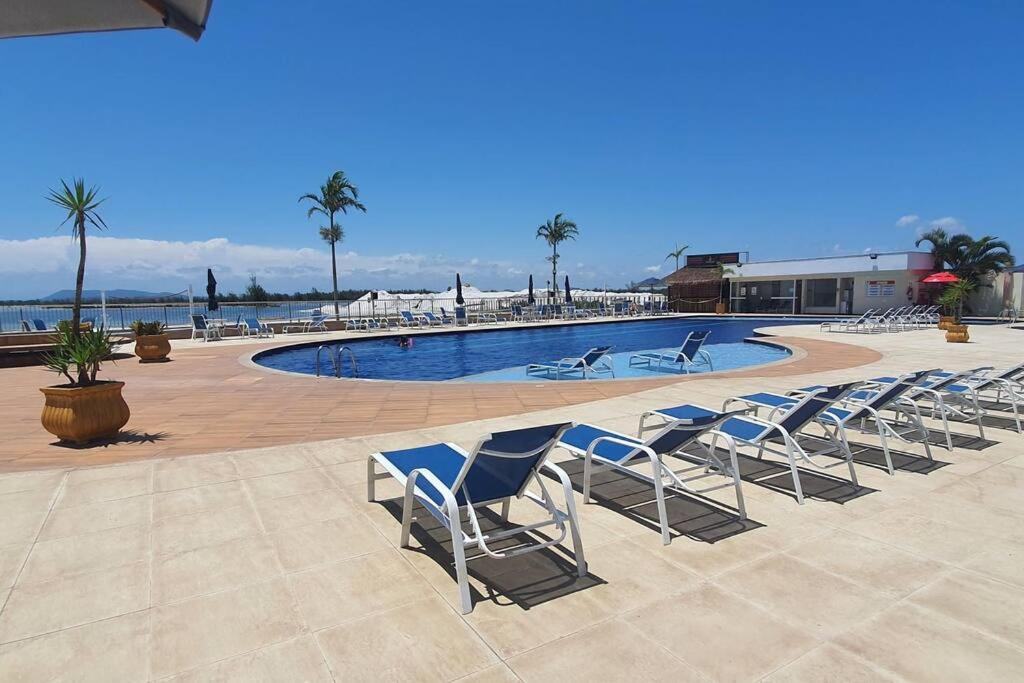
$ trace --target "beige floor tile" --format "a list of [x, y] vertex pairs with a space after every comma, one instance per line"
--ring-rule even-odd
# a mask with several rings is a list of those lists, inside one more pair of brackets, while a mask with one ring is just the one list
[[214, 546], [207, 546], [170, 555], [158, 555], [153, 562], [152, 604], [158, 605], [182, 600], [199, 595], [240, 587], [250, 583], [265, 581], [281, 574], [275, 553], [271, 544], [266, 536], [250, 536]]
[[816, 681], [827, 683], [869, 683], [877, 681], [897, 681], [895, 677], [888, 673], [873, 667], [867, 662], [834, 645], [826, 643], [766, 677], [763, 681], [774, 683]]
[[29, 544], [17, 544], [13, 545], [0, 546], [0, 590], [6, 589], [12, 586], [25, 561], [31, 547]]
[[457, 614], [441, 600], [433, 597], [319, 632], [317, 638], [336, 679], [348, 681], [447, 681], [476, 672], [496, 662], [495, 656]]
[[866, 587], [875, 588], [889, 593], [894, 597], [902, 597], [928, 582], [943, 572], [945, 565], [854, 533], [839, 530], [828, 535], [790, 549], [788, 554], [824, 570], [837, 574]]
[[456, 683], [516, 683], [520, 680], [505, 663], [500, 663], [488, 667], [482, 670], [464, 677], [456, 679]]
[[304, 453], [313, 459], [318, 465], [331, 465], [341, 463], [357, 461], [365, 462], [368, 455], [378, 449], [371, 448], [361, 437], [353, 439], [335, 440], [302, 444], [296, 446], [297, 450]]
[[39, 540], [48, 540], [128, 526], [149, 525], [151, 520], [152, 500], [148, 495], [93, 503], [52, 510], [39, 535]]
[[846, 529], [936, 560], [949, 562], [967, 559], [972, 555], [982, 551], [992, 540], [982, 533], [955, 527], [935, 519], [923, 517], [910, 512], [893, 510], [850, 524]]
[[51, 492], [55, 491], [62, 483], [66, 475], [66, 470], [41, 470], [32, 472], [15, 473], [0, 475], [0, 494], [37, 489], [46, 489]]
[[104, 478], [88, 480], [66, 484], [56, 505], [57, 509], [74, 506], [132, 497], [152, 493], [152, 473], [148, 471], [137, 471], [130, 476], [108, 479]]
[[44, 511], [16, 512], [0, 515], [0, 545], [22, 544], [34, 542], [48, 512]]
[[300, 681], [304, 683], [329, 683], [333, 680], [317, 645], [312, 636], [307, 635], [225, 660], [175, 676], [168, 680], [177, 683], [201, 683], [239, 681]]
[[649, 536], [632, 537], [633, 541], [657, 552], [667, 559], [704, 578], [710, 578], [736, 567], [766, 556], [775, 552], [775, 548], [757, 540], [750, 531], [712, 543], [706, 543], [683, 537], [675, 539], [669, 546], [662, 546], [660, 536], [656, 533]]
[[137, 462], [97, 467], [79, 467], [68, 472], [67, 479], [67, 485], [74, 486], [105, 480], [115, 480], [129, 478], [144, 478], [152, 476], [154, 469], [154, 462]]
[[240, 478], [233, 462], [224, 456], [203, 456], [160, 462], [156, 463], [154, 475], [154, 490], [161, 492], [187, 488], [229, 481]]
[[274, 499], [257, 499], [255, 503], [258, 514], [268, 532], [272, 532], [280, 530], [349, 515], [353, 510], [348, 498], [335, 488], [305, 494]]
[[7, 604], [0, 616], [0, 643], [26, 638], [148, 608], [150, 577], [149, 563], [144, 561], [130, 565], [43, 583], [19, 585], [12, 591]]
[[960, 563], [962, 567], [985, 574], [992, 577], [1015, 584], [1020, 587], [1024, 587], [1024, 544], [1007, 541], [993, 543], [983, 551]]
[[155, 494], [153, 498], [154, 503], [153, 510], [154, 520], [167, 517], [235, 507], [249, 503], [245, 489], [239, 480], [219, 483]]
[[795, 624], [800, 624], [818, 634], [825, 635], [838, 632], [882, 609], [889, 601], [881, 591], [864, 587], [784, 554], [767, 557], [718, 576], [714, 583], [753, 602]]
[[917, 605], [922, 606], [1024, 648], [1024, 590], [966, 572], [957, 571], [943, 577], [912, 595], [909, 600]]
[[245, 478], [256, 477], [311, 468], [318, 464], [302, 453], [294, 449], [287, 449], [271, 454], [251, 454], [238, 453], [231, 456], [240, 477]]
[[160, 519], [153, 523], [153, 544], [154, 552], [159, 555], [175, 554], [202, 547], [219, 545], [231, 540], [260, 534], [262, 530], [257, 517], [249, 505], [245, 504], [240, 506]]
[[291, 639], [300, 634], [302, 623], [287, 588], [281, 579], [244, 587], [240, 589], [194, 598], [183, 602], [154, 608], [152, 615], [152, 676], [157, 677], [166, 676]]
[[706, 584], [691, 591], [666, 596], [664, 600], [628, 614], [623, 619], [710, 679], [717, 681], [753, 680], [794, 659], [818, 644], [814, 637], [778, 619], [770, 613], [732, 595], [713, 585]]
[[310, 493], [334, 487], [334, 481], [319, 469], [306, 469], [254, 478], [245, 480], [245, 484], [254, 498], [277, 498]]
[[910, 680], [958, 683], [964, 681], [1003, 681], [1018, 680], [1024, 668], [1024, 652], [987, 635], [934, 612], [903, 603], [878, 615], [837, 639], [839, 645], [885, 669]]
[[150, 529], [148, 525], [131, 526], [36, 543], [30, 553], [19, 581], [19, 585], [42, 582], [147, 561], [151, 551]]
[[48, 511], [56, 496], [55, 492], [46, 488], [40, 489], [32, 489], [0, 494], [0, 517], [4, 517], [21, 514], [44, 512]]
[[287, 581], [310, 630], [318, 630], [421, 599], [434, 593], [430, 586], [394, 549], [380, 551], [289, 575]]
[[141, 612], [96, 622], [87, 625], [5, 645], [0, 645], [0, 681], [95, 681], [99, 683], [108, 683], [112, 681], [144, 681], [149, 675], [149, 613]]
[[338, 485], [343, 487], [361, 483], [365, 483], [367, 475], [367, 468], [365, 459], [331, 465], [324, 468], [324, 470]]
[[[605, 603], [610, 611], [616, 613], [635, 608], [673, 593], [697, 587], [701, 580], [697, 575], [667, 560], [659, 552], [648, 550], [626, 538], [588, 549], [586, 556], [590, 572], [607, 583], [588, 590], [592, 599]], [[677, 538], [672, 543], [693, 542], [685, 538]]]
[[291, 528], [269, 535], [271, 540], [286, 571], [294, 571], [318, 565], [342, 560], [391, 547], [363, 514], [352, 512], [343, 516], [328, 520]]

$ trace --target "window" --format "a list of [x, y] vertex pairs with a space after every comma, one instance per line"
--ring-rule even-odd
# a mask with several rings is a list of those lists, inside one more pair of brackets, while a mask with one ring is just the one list
[[806, 305], [812, 307], [830, 307], [834, 308], [836, 306], [837, 284], [837, 280], [833, 278], [826, 279], [811, 279], [807, 280], [807, 290]]

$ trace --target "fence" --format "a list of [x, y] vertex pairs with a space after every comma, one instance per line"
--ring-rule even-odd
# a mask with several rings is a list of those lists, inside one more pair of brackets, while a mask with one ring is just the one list
[[[162, 303], [133, 303], [83, 304], [81, 316], [111, 330], [125, 330], [136, 320], [163, 322], [168, 327], [189, 327], [192, 313], [221, 319], [230, 324], [241, 318], [254, 317], [267, 322], [285, 322], [307, 319], [312, 315], [321, 313], [341, 320], [365, 318], [397, 317], [403, 309], [414, 312], [429, 311], [436, 313], [452, 312], [456, 305], [455, 298], [424, 297], [420, 298], [339, 301], [337, 317], [332, 301], [221, 302], [215, 312], [208, 311], [205, 300], [198, 300], [191, 306], [186, 302]], [[66, 304], [17, 304], [0, 306], [0, 332], [22, 331], [24, 321], [34, 326], [32, 321], [39, 320], [49, 329], [53, 329], [59, 321], [72, 319], [72, 307]], [[617, 301], [641, 305], [648, 300], [663, 301], [664, 295], [610, 293], [602, 296], [573, 296], [573, 303], [580, 308], [596, 308], [601, 301], [610, 306]], [[525, 303], [525, 297], [503, 298], [466, 299], [464, 306], [472, 313], [509, 313], [514, 303]], [[557, 303], [547, 297], [536, 296], [537, 304]]]

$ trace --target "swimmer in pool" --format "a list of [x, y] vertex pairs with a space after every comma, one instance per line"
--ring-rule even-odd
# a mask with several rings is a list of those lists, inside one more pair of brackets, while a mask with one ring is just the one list
[[398, 346], [401, 348], [410, 349], [413, 345], [413, 340], [409, 337], [404, 335], [399, 337], [398, 342]]

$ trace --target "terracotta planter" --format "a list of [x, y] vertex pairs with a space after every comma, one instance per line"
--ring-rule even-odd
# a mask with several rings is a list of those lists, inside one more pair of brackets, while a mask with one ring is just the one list
[[726, 313], [726, 305], [724, 302], [716, 303], [715, 310], [716, 315], [722, 315]]
[[948, 325], [955, 324], [955, 317], [951, 316], [940, 316], [938, 326], [938, 328], [944, 330], [948, 329]]
[[135, 348], [134, 352], [140, 359], [140, 363], [157, 362], [167, 361], [171, 348], [168, 334], [160, 334], [158, 335], [143, 335], [136, 338]]
[[968, 326], [957, 324], [947, 324], [945, 337], [947, 342], [954, 343], [965, 343], [969, 341]]
[[114, 437], [130, 418], [130, 411], [122, 396], [123, 382], [99, 382], [89, 387], [47, 387], [39, 388], [46, 398], [41, 418], [43, 427], [63, 441], [81, 444], [97, 439]]

